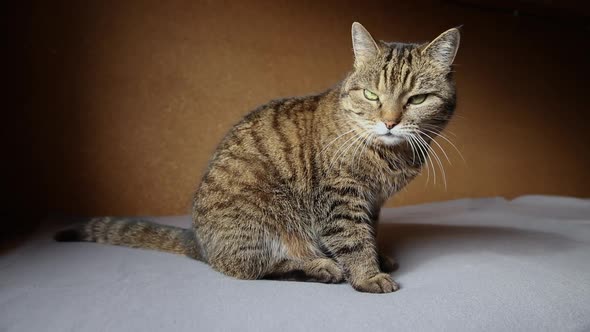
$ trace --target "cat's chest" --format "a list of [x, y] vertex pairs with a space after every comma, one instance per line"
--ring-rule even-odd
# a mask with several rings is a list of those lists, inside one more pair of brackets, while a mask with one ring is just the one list
[[367, 158], [366, 163], [363, 168], [355, 167], [349, 167], [349, 173], [360, 182], [370, 185], [376, 193], [381, 193], [389, 196], [402, 188], [420, 172], [421, 165], [415, 162], [410, 162], [403, 156], [380, 155], [379, 157]]
[[416, 166], [412, 166], [404, 164], [382, 163], [373, 169], [373, 172], [368, 175], [366, 174], [359, 174], [359, 183], [365, 183], [371, 193], [370, 196], [374, 198], [372, 202], [376, 206], [380, 207], [391, 197], [401, 190], [420, 173], [420, 168]]

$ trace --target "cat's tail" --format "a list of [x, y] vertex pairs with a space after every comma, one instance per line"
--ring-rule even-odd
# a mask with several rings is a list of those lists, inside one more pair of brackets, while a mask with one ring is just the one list
[[59, 232], [55, 234], [54, 239], [60, 242], [72, 242], [79, 241], [94, 242], [138, 248], [157, 250], [179, 254], [203, 261], [206, 261], [200, 247], [193, 230], [158, 224], [149, 221], [107, 217], [100, 217]]

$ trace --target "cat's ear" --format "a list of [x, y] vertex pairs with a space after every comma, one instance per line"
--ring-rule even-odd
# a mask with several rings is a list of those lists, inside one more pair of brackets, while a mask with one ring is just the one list
[[444, 32], [431, 42], [422, 50], [422, 54], [428, 56], [433, 61], [443, 66], [451, 67], [458, 50], [460, 41], [460, 33], [458, 28], [453, 28]]
[[352, 40], [355, 58], [354, 66], [357, 68], [371, 59], [377, 56], [381, 52], [377, 44], [368, 31], [358, 22], [354, 22], [352, 26]]

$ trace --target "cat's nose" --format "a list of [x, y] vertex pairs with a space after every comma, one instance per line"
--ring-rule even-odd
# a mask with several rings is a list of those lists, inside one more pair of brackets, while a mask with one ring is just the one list
[[384, 121], [383, 121], [387, 128], [387, 129], [391, 129], [398, 123], [392, 120], [386, 120]]

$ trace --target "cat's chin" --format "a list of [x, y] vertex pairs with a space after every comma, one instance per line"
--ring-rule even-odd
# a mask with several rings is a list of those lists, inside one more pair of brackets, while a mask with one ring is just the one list
[[380, 135], [377, 140], [382, 144], [388, 146], [392, 146], [397, 145], [401, 143], [405, 140], [403, 137], [396, 135], [388, 134], [390, 135]]

